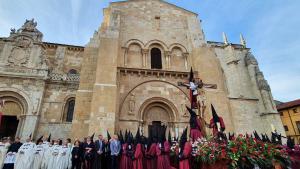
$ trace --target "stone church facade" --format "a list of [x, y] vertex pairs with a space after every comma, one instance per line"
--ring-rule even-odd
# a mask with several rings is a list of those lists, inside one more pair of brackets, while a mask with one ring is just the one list
[[147, 135], [149, 126], [155, 122], [159, 122], [168, 126], [173, 135], [178, 135], [188, 124], [189, 116], [184, 106], [189, 104], [189, 94], [186, 88], [177, 86], [178, 82], [187, 80], [191, 66], [197, 77], [202, 79], [205, 83], [216, 84], [218, 89], [204, 89], [202, 93], [206, 105], [205, 116], [207, 122], [211, 117], [210, 103], [214, 105], [219, 115], [223, 117], [226, 124], [226, 131], [241, 133], [256, 131], [269, 134], [273, 128], [284, 134], [283, 126], [273, 100], [270, 88], [258, 66], [257, 62], [242, 38], [240, 44], [230, 44], [224, 35], [224, 42], [212, 42], [206, 40], [197, 14], [166, 2], [158, 0], [127, 0], [129, 1], [113, 2], [104, 10], [103, 22], [85, 47], [44, 42], [42, 40], [42, 33], [36, 28], [37, 24], [34, 20], [27, 20], [19, 30], [12, 29], [9, 37], [0, 39], [0, 98], [5, 100], [5, 105], [1, 110], [7, 123], [12, 120], [15, 127], [7, 129], [1, 126], [0, 135], [7, 130], [15, 131], [17, 136], [25, 137], [32, 133], [36, 137], [51, 133], [54, 138], [79, 138], [96, 133], [115, 132], [121, 130], [130, 129], [135, 131], [139, 128]]

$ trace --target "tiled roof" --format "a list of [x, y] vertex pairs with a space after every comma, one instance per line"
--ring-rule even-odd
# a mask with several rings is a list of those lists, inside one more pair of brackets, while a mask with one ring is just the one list
[[294, 107], [299, 106], [300, 106], [300, 99], [298, 99], [296, 100], [284, 103], [277, 105], [277, 109], [280, 110], [281, 110]]

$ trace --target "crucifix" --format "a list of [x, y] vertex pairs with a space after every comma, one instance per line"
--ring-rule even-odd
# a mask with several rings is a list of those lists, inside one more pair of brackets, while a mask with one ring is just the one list
[[194, 109], [198, 109], [201, 114], [203, 119], [203, 114], [206, 107], [204, 103], [203, 99], [201, 99], [203, 92], [199, 91], [205, 88], [216, 89], [217, 87], [217, 85], [215, 84], [211, 84], [203, 83], [202, 79], [194, 77], [194, 73], [192, 69], [193, 68], [191, 68], [189, 77], [188, 82], [178, 82], [178, 86], [183, 86], [188, 88], [190, 92], [190, 96], [191, 108]]

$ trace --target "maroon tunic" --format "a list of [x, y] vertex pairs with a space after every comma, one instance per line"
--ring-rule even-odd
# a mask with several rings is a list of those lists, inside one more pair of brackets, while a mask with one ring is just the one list
[[147, 169], [156, 169], [156, 163], [157, 165], [156, 158], [156, 143], [152, 143], [149, 149], [150, 150], [145, 150], [145, 155], [147, 156], [146, 163]]
[[[216, 124], [215, 124], [213, 119], [210, 120], [210, 126], [209, 124], [210, 128], [213, 128], [213, 136], [216, 136], [218, 134], [218, 130]], [[220, 122], [220, 126], [221, 128], [225, 128], [225, 125], [222, 117], [219, 117]]]
[[200, 120], [200, 119], [197, 118], [196, 123], [197, 121], [197, 126], [196, 128], [192, 128], [190, 131], [190, 136], [194, 142], [196, 140], [199, 138], [202, 138], [203, 136], [201, 131], [203, 130], [202, 127]]
[[164, 151], [163, 155], [164, 153], [164, 158], [166, 162], [166, 166], [167, 168], [171, 168], [170, 159], [170, 155], [171, 147], [169, 143], [170, 142], [166, 140], [164, 143]]
[[133, 165], [132, 163], [132, 159], [131, 158], [127, 156], [127, 150], [128, 144], [126, 143], [122, 145], [122, 152], [120, 164], [120, 169], [132, 169]]
[[192, 146], [190, 142], [186, 142], [184, 146], [183, 154], [182, 154], [184, 159], [179, 162], [179, 169], [190, 169], [190, 166], [189, 161], [190, 155], [192, 151]]
[[142, 146], [139, 142], [139, 144], [137, 144], [134, 155], [133, 165], [133, 169], [143, 169], [143, 155], [142, 150]]
[[164, 148], [162, 151], [161, 148], [160, 149], [159, 145], [158, 143], [156, 147], [157, 163], [157, 169], [171, 169], [169, 154], [170, 152], [170, 146], [168, 142], [169, 141], [165, 141], [164, 144]]

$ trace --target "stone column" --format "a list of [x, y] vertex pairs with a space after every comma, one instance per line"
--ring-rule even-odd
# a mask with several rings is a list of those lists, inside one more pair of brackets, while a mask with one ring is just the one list
[[188, 70], [188, 53], [184, 53], [183, 55], [184, 57], [185, 65], [185, 69]]
[[147, 49], [142, 49], [143, 63], [143, 68], [147, 68], [148, 64], [147, 62], [149, 50]]
[[165, 51], [165, 56], [166, 64], [166, 68], [169, 69], [171, 68], [171, 52], [169, 51]]
[[127, 47], [123, 47], [124, 51], [124, 65], [126, 68], [127, 64], [127, 60], [128, 52], [128, 48]]

